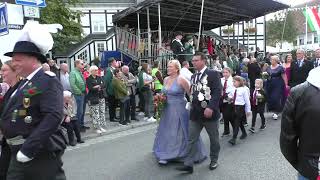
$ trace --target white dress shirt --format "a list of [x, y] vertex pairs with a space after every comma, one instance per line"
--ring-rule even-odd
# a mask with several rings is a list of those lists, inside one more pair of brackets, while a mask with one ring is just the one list
[[[226, 94], [229, 98], [233, 98], [233, 94], [235, 90], [235, 88], [233, 84], [233, 79], [231, 75], [227, 80]], [[221, 78], [222, 89], [223, 87], [224, 89], [225, 78], [224, 76], [223, 78]], [[222, 92], [223, 94], [223, 89]]]
[[193, 75], [191, 71], [188, 71], [190, 70], [184, 67], [182, 69], [181, 67], [180, 74], [181, 76], [185, 78], [189, 81], [190, 84], [191, 81], [191, 76]]
[[235, 88], [236, 92], [236, 96], [235, 100], [234, 105], [245, 105], [245, 112], [251, 112], [250, 95], [248, 92], [247, 88], [245, 87], [237, 87], [239, 88]]
[[[204, 72], [207, 68], [207, 66], [203, 66], [205, 67], [200, 71], [197, 71], [194, 79], [193, 80], [195, 84], [198, 78], [199, 75], [199, 81], [202, 76]], [[198, 74], [199, 73], [201, 74]]]

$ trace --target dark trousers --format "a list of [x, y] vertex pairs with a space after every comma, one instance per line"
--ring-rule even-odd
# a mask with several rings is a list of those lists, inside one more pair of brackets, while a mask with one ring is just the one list
[[126, 99], [120, 101], [120, 122], [121, 124], [125, 124], [130, 122], [129, 115], [130, 117], [130, 101], [129, 97], [124, 98]]
[[144, 112], [145, 105], [143, 93], [141, 90], [139, 93], [139, 108], [140, 112]]
[[222, 112], [224, 123], [224, 133], [226, 134], [230, 133], [230, 129], [229, 127], [233, 117], [233, 105], [228, 103], [223, 103], [222, 106]]
[[202, 120], [200, 119], [196, 121], [189, 120], [189, 137], [187, 149], [187, 156], [184, 163], [187, 166], [193, 166], [194, 162], [193, 160], [195, 159], [194, 157], [198, 151], [197, 144], [200, 134], [203, 128], [205, 128], [209, 136], [210, 142], [210, 155], [211, 161], [217, 162], [220, 150], [219, 137], [219, 133], [218, 129], [219, 121], [217, 120], [213, 120], [207, 121], [209, 120]]
[[252, 106], [252, 125], [253, 129], [255, 127], [257, 114], [259, 114], [261, 119], [261, 125], [265, 125], [265, 121], [264, 112], [265, 104], [261, 105], [255, 106]]
[[42, 153], [38, 153], [36, 157], [30, 161], [25, 163], [18, 162], [16, 159], [16, 153], [12, 154], [9, 168], [7, 176], [7, 180], [30, 180], [34, 179], [39, 180], [66, 180], [66, 177], [63, 169], [62, 168], [63, 163], [61, 159], [62, 153], [46, 152], [40, 152]]
[[151, 89], [147, 89], [143, 91], [144, 107], [145, 118], [146, 117], [150, 118], [152, 117], [151, 113], [152, 105], [153, 98]]
[[236, 139], [238, 135], [239, 129], [240, 128], [242, 132], [242, 134], [247, 134], [244, 126], [244, 122], [246, 118], [245, 107], [244, 105], [238, 105], [234, 106], [234, 115], [232, 123], [233, 129], [233, 138]]
[[72, 120], [68, 123], [64, 122], [63, 121], [62, 126], [67, 129], [68, 138], [69, 140], [69, 144], [73, 142], [75, 142], [74, 139], [73, 131], [75, 135], [78, 142], [81, 141], [81, 137], [79, 124], [78, 121], [74, 120]]
[[4, 141], [6, 141], [3, 137], [1, 144], [1, 148], [0, 165], [0, 180], [6, 180], [6, 178], [10, 162], [11, 156], [11, 152], [8, 144]]
[[116, 113], [117, 101], [115, 97], [116, 96], [110, 95], [108, 96], [109, 112], [110, 121], [114, 121], [116, 117]]
[[81, 126], [84, 126], [84, 119], [86, 111], [87, 104], [88, 100], [88, 96], [86, 93], [84, 96], [83, 110], [82, 119], [83, 125]]
[[136, 96], [134, 95], [130, 95], [130, 109], [131, 119], [136, 119], [135, 115], [136, 111]]

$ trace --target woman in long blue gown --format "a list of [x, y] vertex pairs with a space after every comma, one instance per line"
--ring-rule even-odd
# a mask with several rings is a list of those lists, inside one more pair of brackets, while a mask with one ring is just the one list
[[[189, 112], [186, 108], [186, 104], [187, 102], [185, 98], [186, 88], [187, 90], [189, 85], [186, 79], [179, 76], [179, 71], [181, 68], [180, 62], [173, 60], [168, 63], [168, 73], [169, 77], [166, 78], [164, 82], [164, 87], [162, 91], [167, 96], [167, 100], [166, 105], [162, 112], [159, 125], [154, 142], [153, 151], [160, 164], [167, 164], [171, 160], [179, 160], [183, 161], [183, 159], [187, 154], [188, 135], [189, 121]], [[194, 162], [202, 162], [206, 157], [206, 151], [200, 137], [198, 142], [199, 150]]]

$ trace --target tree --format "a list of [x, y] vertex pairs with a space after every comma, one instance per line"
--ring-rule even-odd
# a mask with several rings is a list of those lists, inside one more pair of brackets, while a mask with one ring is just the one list
[[[286, 18], [286, 12], [284, 13], [281, 12], [275, 15], [274, 19], [267, 21], [266, 28], [266, 36], [267, 45], [272, 46], [276, 46], [277, 43], [281, 43], [281, 40], [291, 43], [295, 40], [298, 34], [298, 30], [295, 23], [293, 13], [289, 11]], [[284, 34], [283, 32], [284, 24], [285, 24]], [[282, 37], [282, 32], [283, 34], [283, 40]]]
[[52, 24], [57, 23], [63, 25], [63, 30], [62, 30], [55, 34], [53, 34], [54, 46], [52, 50], [53, 54], [58, 53], [56, 52], [65, 53], [72, 45], [81, 41], [82, 37], [82, 31], [83, 33], [82, 27], [80, 23], [80, 18], [82, 14], [80, 11], [74, 11], [70, 9], [70, 6], [74, 6], [82, 0], [51, 0], [47, 2], [47, 7], [41, 9], [40, 23], [47, 24]]

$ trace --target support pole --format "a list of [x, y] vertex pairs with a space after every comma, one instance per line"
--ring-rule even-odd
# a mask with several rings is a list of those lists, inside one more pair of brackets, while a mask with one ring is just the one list
[[228, 45], [230, 45], [230, 32], [229, 31], [230, 27], [229, 24], [227, 28], [228, 30]]
[[264, 35], [263, 33], [264, 37], [264, 41], [263, 39], [264, 47], [263, 45], [264, 49], [264, 56], [266, 56], [266, 36], [267, 34], [266, 29], [267, 31], [266, 26], [266, 16], [264, 16]]
[[150, 16], [149, 7], [147, 7], [147, 18], [148, 34], [148, 64], [151, 65], [151, 58], [152, 54], [151, 49], [151, 35], [150, 20]]
[[197, 49], [196, 47], [197, 51], [199, 51], [199, 46], [201, 33], [202, 27], [201, 29], [202, 25], [203, 12], [204, 4], [204, 0], [202, 0], [201, 13], [200, 17], [199, 30], [198, 38], [197, 45]]
[[249, 43], [250, 45], [249, 40], [249, 31], [250, 25], [250, 21], [248, 21], [247, 34], [247, 53], [249, 56]]
[[240, 31], [239, 23], [238, 21], [237, 26], [238, 24], [237, 29], [238, 27], [237, 36], [237, 49], [239, 50], [240, 49], [239, 42], [239, 31], [240, 33], [239, 29]]
[[[158, 31], [159, 45], [158, 50], [159, 54], [157, 55], [159, 55], [159, 59], [161, 59], [162, 51], [162, 36], [161, 21], [161, 6], [159, 2], [158, 4]], [[163, 63], [161, 62], [160, 62], [161, 64]]]
[[139, 65], [141, 65], [141, 58], [140, 60], [141, 53], [139, 52], [140, 48], [141, 40], [140, 36], [141, 32], [140, 27], [140, 13], [137, 13], [137, 21], [138, 25], [137, 28], [138, 26], [137, 35], [138, 39], [138, 43], [136, 44], [138, 44], [137, 48], [138, 46], [138, 51]]
[[288, 10], [286, 10], [286, 14], [284, 23], [281, 37], [281, 41], [280, 50], [278, 51], [281, 51], [283, 44], [284, 30], [285, 32], [286, 23], [288, 14]]

